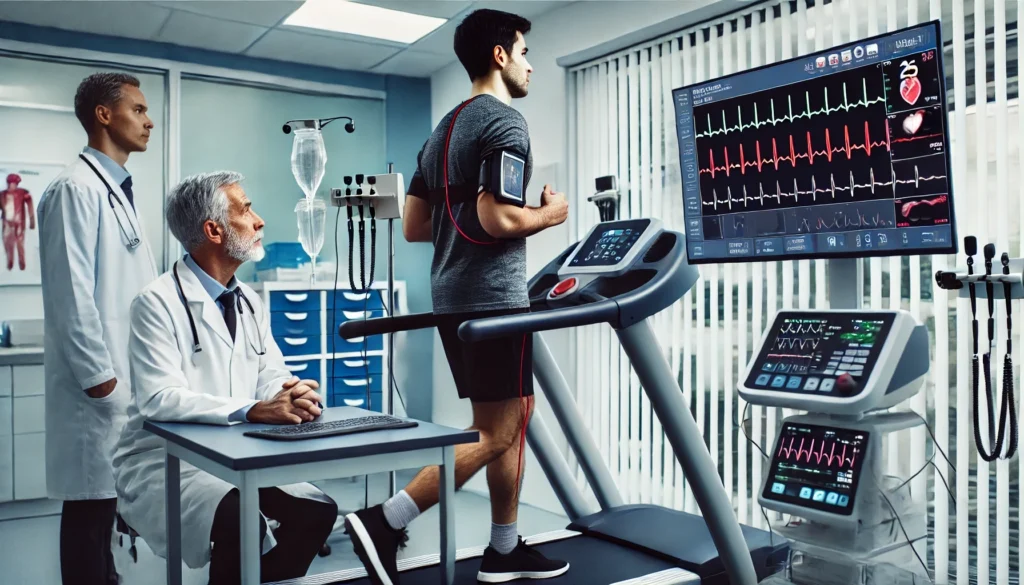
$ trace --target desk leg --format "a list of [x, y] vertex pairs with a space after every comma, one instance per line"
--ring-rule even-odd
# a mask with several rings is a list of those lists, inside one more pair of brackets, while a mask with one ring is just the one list
[[180, 460], [176, 457], [166, 452], [165, 461], [165, 501], [166, 523], [167, 561], [167, 585], [182, 585], [181, 541], [180, 524], [181, 520], [180, 501]]
[[455, 577], [455, 561], [456, 557], [454, 496], [455, 486], [455, 451], [453, 446], [442, 447], [442, 457], [443, 463], [440, 469], [440, 533], [440, 558], [442, 582], [448, 585], [452, 585]]
[[262, 549], [260, 539], [260, 517], [258, 488], [251, 482], [248, 473], [243, 473], [239, 487], [240, 497], [240, 522], [241, 566], [242, 584], [247, 585], [258, 585], [261, 581], [261, 559]]

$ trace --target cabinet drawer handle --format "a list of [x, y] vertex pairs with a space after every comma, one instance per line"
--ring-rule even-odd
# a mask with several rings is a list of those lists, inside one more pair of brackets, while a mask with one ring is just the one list
[[368, 299], [370, 293], [358, 293], [342, 292], [344, 298], [350, 301], [360, 301]]
[[300, 338], [289, 338], [285, 337], [284, 340], [286, 344], [293, 346], [297, 346], [306, 344], [308, 340], [308, 337]]
[[352, 368], [363, 367], [368, 364], [368, 360], [343, 360], [343, 364], [347, 367]]
[[356, 320], [365, 318], [370, 316], [371, 312], [369, 311], [342, 311], [344, 317], [348, 320]]
[[356, 344], [361, 343], [366, 339], [364, 335], [363, 337], [357, 337], [349, 338], [347, 341], [352, 344]]
[[308, 300], [308, 293], [295, 294], [289, 293], [285, 293], [284, 295], [287, 300], [291, 302], [302, 302]]
[[343, 399], [345, 405], [354, 407], [361, 406], [365, 403], [363, 399]]
[[284, 313], [287, 320], [294, 321], [301, 321], [307, 319], [309, 313]]
[[353, 380], [347, 379], [342, 379], [343, 384], [350, 386], [365, 386], [369, 385], [370, 379], [354, 379]]
[[299, 372], [304, 371], [308, 369], [309, 363], [303, 363], [301, 364], [286, 364], [286, 367], [292, 372]]

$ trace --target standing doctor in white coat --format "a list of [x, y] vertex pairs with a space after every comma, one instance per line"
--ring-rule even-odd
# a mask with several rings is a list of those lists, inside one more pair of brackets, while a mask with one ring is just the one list
[[112, 472], [112, 450], [125, 420], [130, 391], [128, 355], [129, 306], [136, 294], [157, 276], [156, 267], [136, 209], [130, 173], [124, 168], [130, 153], [145, 151], [153, 125], [137, 77], [119, 73], [101, 73], [90, 76], [81, 82], [75, 97], [75, 113], [88, 135], [88, 146], [48, 187], [39, 201], [39, 228], [45, 337], [44, 344], [47, 491], [50, 498], [63, 500], [60, 542], [61, 571], [64, 585], [112, 585], [118, 582], [110, 547], [116, 508], [116, 496]]
[[[246, 421], [276, 424], [298, 424], [320, 416], [318, 383], [294, 378], [285, 366], [283, 356], [271, 333], [269, 312], [253, 289], [234, 278], [241, 263], [262, 259], [263, 222], [242, 189], [238, 173], [220, 172], [189, 177], [171, 191], [165, 212], [170, 230], [189, 254], [142, 291], [132, 304], [130, 347], [132, 391], [128, 420], [114, 455], [114, 471], [122, 516], [158, 555], [166, 557], [165, 452], [160, 439], [143, 430], [145, 420], [227, 425]], [[199, 568], [210, 562], [210, 584], [240, 584], [239, 495], [237, 488], [182, 461], [180, 470], [182, 545], [182, 559], [189, 567]], [[261, 531], [266, 535], [265, 515], [281, 523], [272, 537], [264, 540], [264, 550], [276, 543], [261, 559], [262, 581], [279, 581], [303, 576], [331, 532], [337, 516], [337, 504], [309, 483], [259, 489]]]

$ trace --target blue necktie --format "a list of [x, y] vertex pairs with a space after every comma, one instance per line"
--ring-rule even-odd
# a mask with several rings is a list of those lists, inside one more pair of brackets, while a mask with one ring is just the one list
[[121, 188], [128, 200], [134, 211], [134, 206], [132, 186], [132, 179], [130, 176], [124, 180], [125, 181], [121, 184]]

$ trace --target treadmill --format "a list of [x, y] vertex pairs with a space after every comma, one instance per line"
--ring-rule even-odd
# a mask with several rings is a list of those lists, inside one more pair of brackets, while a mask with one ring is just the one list
[[[535, 410], [526, 431], [528, 442], [570, 521], [566, 529], [524, 539], [549, 557], [568, 560], [571, 569], [560, 577], [543, 581], [552, 584], [650, 584], [753, 585], [781, 569], [788, 557], [789, 545], [782, 537], [738, 523], [718, 473], [677, 382], [663, 356], [648, 319], [680, 299], [698, 281], [698, 271], [686, 262], [685, 239], [681, 233], [664, 230], [659, 219], [644, 218], [602, 222], [593, 227], [585, 238], [565, 250], [529, 281], [530, 313], [467, 321], [459, 329], [459, 337], [469, 342], [514, 335], [533, 334], [534, 375], [551, 408], [601, 508], [590, 509], [566, 461], [556, 447], [541, 412]], [[573, 395], [540, 332], [605, 323], [615, 330], [679, 461], [701, 511], [702, 517], [658, 505], [625, 505], [574, 402]], [[344, 339], [437, 326], [435, 315], [429, 313], [345, 322], [338, 331]], [[402, 585], [435, 584], [439, 582], [439, 554], [398, 560]], [[485, 546], [457, 550], [455, 583], [474, 584]], [[364, 568], [333, 573], [316, 583], [369, 583]]]

